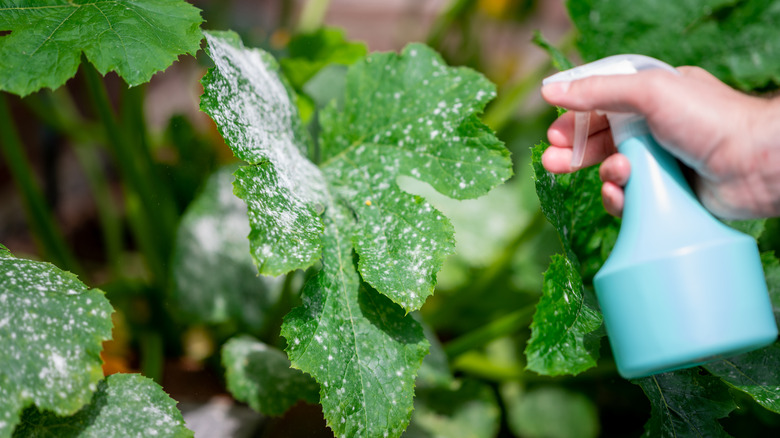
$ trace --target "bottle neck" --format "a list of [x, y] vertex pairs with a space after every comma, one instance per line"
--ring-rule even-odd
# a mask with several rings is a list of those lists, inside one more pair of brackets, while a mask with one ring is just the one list
[[621, 144], [631, 138], [644, 136], [650, 134], [650, 130], [644, 117], [637, 114], [625, 113], [607, 113], [607, 115], [610, 125], [614, 142], [616, 146]]

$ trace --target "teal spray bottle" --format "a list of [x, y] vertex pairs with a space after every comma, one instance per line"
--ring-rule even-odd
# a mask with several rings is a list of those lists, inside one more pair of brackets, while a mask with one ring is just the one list
[[[594, 278], [594, 285], [619, 373], [626, 378], [634, 378], [689, 367], [763, 347], [775, 341], [778, 335], [757, 246], [754, 239], [725, 225], [712, 216], [700, 203], [684, 178], [678, 162], [658, 144], [652, 136], [644, 118], [637, 114], [607, 113], [615, 145], [630, 160], [631, 172], [625, 191], [625, 204], [620, 232], [612, 252]], [[545, 79], [543, 83], [566, 82], [598, 75], [634, 74], [642, 70], [663, 69], [678, 74], [674, 68], [656, 59], [639, 55], [617, 55], [559, 73]], [[582, 164], [588, 135], [589, 113], [575, 113], [575, 136], [572, 165], [578, 167]]]

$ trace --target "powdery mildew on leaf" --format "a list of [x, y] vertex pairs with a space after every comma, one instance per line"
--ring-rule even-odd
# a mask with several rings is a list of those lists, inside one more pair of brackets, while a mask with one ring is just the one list
[[357, 213], [356, 249], [360, 258], [360, 272], [364, 280], [408, 310], [418, 309], [432, 292], [443, 260], [454, 251], [453, 228], [448, 220], [424, 200], [401, 191], [396, 184], [396, 177], [405, 175], [427, 182], [442, 194], [458, 199], [475, 198], [485, 193], [511, 176], [511, 160], [505, 147], [476, 116], [495, 95], [494, 86], [480, 74], [469, 69], [448, 67], [436, 52], [422, 44], [410, 44], [401, 54], [387, 53], [374, 54], [350, 67], [347, 75], [344, 107], [329, 106], [321, 116], [322, 131], [320, 142], [324, 160], [321, 166], [335, 193]]
[[15, 258], [0, 246], [0, 384], [0, 436], [9, 436], [18, 420], [19, 409], [33, 404], [61, 415], [71, 415], [88, 402], [98, 382], [103, 376], [100, 355], [103, 341], [110, 339], [112, 324], [110, 316], [113, 310], [101, 291], [94, 289], [90, 290], [72, 274], [62, 271], [50, 264]]
[[599, 354], [600, 336], [593, 334], [602, 326], [602, 316], [595, 308], [586, 302], [582, 281], [576, 268], [570, 260], [560, 255], [554, 255], [549, 269], [544, 273], [543, 295], [536, 309], [531, 326], [532, 334], [525, 351], [528, 369], [546, 375], [577, 374], [596, 365]]
[[98, 0], [87, 2], [56, 0], [44, 2], [29, 0], [5, 0], [0, 5], [0, 30], [11, 30], [10, 34], [0, 38], [0, 89], [24, 96], [45, 87], [56, 89], [76, 73], [83, 52], [91, 63], [103, 74], [114, 71], [132, 86], [149, 81], [153, 74], [166, 68], [182, 54], [197, 52], [202, 36], [200, 29], [201, 19], [198, 9], [181, 0]]
[[428, 349], [428, 343], [419, 324], [409, 315], [385, 297], [361, 284], [354, 262], [350, 238], [352, 225], [347, 212], [335, 211], [339, 207], [333, 206], [328, 208], [322, 270], [305, 284], [302, 296], [304, 303], [287, 315], [281, 331], [288, 343], [287, 352], [293, 365], [313, 375], [320, 384], [320, 400], [328, 424], [338, 437], [399, 437], [403, 432], [412, 413], [415, 375]]
[[238, 170], [235, 193], [247, 202], [252, 230], [249, 243], [261, 274], [276, 275], [309, 266], [320, 258], [322, 225], [318, 213], [325, 204], [326, 186], [320, 170], [304, 156], [310, 140], [301, 122], [292, 99], [292, 92], [279, 80], [277, 63], [270, 55], [259, 50], [245, 48], [235, 34], [211, 32], [206, 34], [209, 54], [216, 64], [203, 79], [204, 93], [201, 98], [201, 109], [210, 115], [236, 156], [252, 165]]
[[174, 281], [172, 295], [177, 312], [190, 323], [194, 322], [214, 324], [233, 322], [246, 331], [257, 332], [265, 327], [266, 315], [277, 301], [282, 278], [257, 276], [257, 270], [250, 253], [250, 247], [246, 237], [250, 233], [246, 204], [233, 194], [233, 172], [238, 166], [230, 165], [221, 168], [209, 177], [204, 189], [188, 207], [181, 220], [172, 259]]
[[290, 361], [284, 353], [249, 336], [240, 336], [230, 340], [222, 347], [222, 363], [226, 370], [227, 388], [235, 398], [248, 404], [257, 411], [269, 415], [281, 415], [301, 399], [314, 404], [319, 403], [319, 387], [312, 377], [291, 367]]
[[185, 427], [183, 418], [176, 406], [177, 402], [172, 399], [152, 380], [137, 374], [113, 374], [100, 383], [91, 403], [73, 416], [64, 418], [48, 412], [41, 412], [32, 408], [25, 411], [22, 423], [15, 436], [49, 436], [61, 438], [99, 438], [112, 437], [145, 438], [155, 437], [164, 438], [191, 438], [194, 434]]

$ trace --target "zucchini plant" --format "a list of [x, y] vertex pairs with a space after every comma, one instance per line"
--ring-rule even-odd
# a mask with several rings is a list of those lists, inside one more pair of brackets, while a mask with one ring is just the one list
[[[766, 414], [780, 412], [779, 345], [700, 367], [622, 383], [612, 369], [591, 280], [613, 245], [620, 222], [601, 208], [598, 173], [592, 168], [557, 177], [541, 168], [542, 142], [523, 160], [528, 145], [505, 145], [511, 111], [546, 71], [534, 72], [502, 92], [475, 69], [450, 66], [434, 48], [413, 42], [398, 53], [369, 53], [364, 44], [347, 41], [342, 31], [326, 28], [293, 36], [284, 49], [248, 48], [236, 32], [203, 30], [199, 10], [180, 0], [68, 1], [0, 0], [0, 90], [23, 97], [22, 104], [52, 128], [75, 141], [98, 206], [103, 244], [114, 281], [93, 289], [89, 270], [66, 243], [33, 173], [4, 95], [0, 99], [0, 146], [28, 214], [44, 262], [19, 258], [0, 245], [0, 436], [192, 436], [174, 402], [160, 387], [163, 356], [181, 354], [174, 339], [187, 329], [204, 327], [219, 349], [208, 359], [224, 373], [224, 386], [235, 399], [268, 416], [278, 417], [307, 403], [320, 405], [326, 425], [337, 437], [594, 436], [611, 430], [593, 400], [607, 387], [630, 388], [650, 399], [646, 436], [725, 436], [736, 428], [725, 419], [749, 411], [766, 424], [778, 424]], [[674, 5], [652, 1], [569, 0], [566, 5], [578, 34], [577, 49], [586, 62], [622, 51], [647, 54], [674, 64], [700, 64], [734, 86], [758, 93], [778, 86], [776, 25], [780, 10], [769, 2], [696, 0]], [[181, 56], [195, 55], [202, 46], [210, 67], [201, 80], [200, 110], [209, 115], [235, 160], [223, 164], [207, 154], [188, 198], [181, 202], [154, 156], [154, 141], [143, 120], [144, 84]], [[147, 304], [148, 322], [134, 326], [142, 374], [102, 374], [101, 344], [111, 338], [112, 314], [127, 313], [127, 297]], [[733, 223], [758, 239], [774, 305], [780, 309], [780, 267], [776, 220]], [[456, 0], [443, 13], [430, 43], [446, 41], [447, 23], [462, 22], [484, 2]], [[107, 195], [108, 175], [94, 165], [101, 150], [104, 143], [120, 176], [123, 199], [121, 214]], [[79, 72], [93, 117], [79, 115], [66, 82]], [[497, 240], [489, 255], [455, 254], [457, 232], [459, 242]], [[196, 136], [182, 133], [178, 153], [192, 163], [203, 157]], [[128, 274], [124, 267], [128, 252], [142, 255], [143, 274]], [[564, 55], [537, 35], [558, 69], [570, 67]], [[122, 80], [116, 97], [100, 76], [111, 72]], [[535, 263], [561, 242], [544, 275]], [[490, 222], [496, 215], [520, 224], [508, 226]]]

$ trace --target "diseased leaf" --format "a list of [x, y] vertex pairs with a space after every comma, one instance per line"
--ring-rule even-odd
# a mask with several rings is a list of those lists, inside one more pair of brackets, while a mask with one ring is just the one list
[[249, 252], [247, 212], [246, 204], [233, 194], [233, 172], [238, 166], [230, 165], [220, 169], [209, 178], [203, 190], [187, 209], [180, 222], [172, 261], [174, 282], [171, 295], [178, 313], [190, 323], [234, 323], [240, 328], [254, 332], [261, 330], [266, 320], [266, 312], [274, 305], [279, 294], [279, 279], [258, 276], [257, 269]]
[[725, 437], [729, 436], [716, 419], [727, 417], [736, 407], [728, 391], [728, 387], [716, 377], [699, 374], [698, 369], [688, 369], [652, 376], [633, 381], [641, 387], [650, 400], [651, 406], [651, 417], [645, 426], [645, 437]]
[[474, 380], [458, 381], [452, 389], [447, 388], [421, 389], [415, 402], [415, 410], [409, 427], [403, 437], [410, 438], [494, 438], [498, 432], [500, 425], [500, 409], [494, 393], [488, 385]]
[[197, 52], [202, 36], [200, 29], [201, 19], [198, 9], [181, 0], [138, 0], [77, 2], [66, 0], [53, 0], [45, 2], [26, 0], [2, 0], [0, 4], [0, 30], [12, 32], [0, 38], [0, 89], [24, 96], [45, 87], [56, 89], [74, 76], [80, 63], [82, 52], [102, 75], [114, 70], [131, 86], [149, 81], [153, 74], [166, 68], [182, 54], [193, 54]]
[[90, 404], [71, 417], [62, 417], [49, 412], [41, 412], [33, 408], [26, 410], [20, 426], [15, 433], [15, 437], [101, 438], [108, 437], [145, 437], [180, 438], [193, 437], [193, 433], [185, 427], [183, 418], [174, 401], [152, 380], [137, 374], [113, 374], [99, 384]]
[[585, 0], [567, 2], [571, 18], [580, 32], [579, 49], [586, 62], [620, 53], [639, 53], [655, 57], [674, 65], [699, 65], [722, 79], [744, 89], [762, 87], [769, 83], [780, 84], [780, 45], [768, 43], [780, 39], [780, 30], [776, 24], [780, 19], [780, 4], [771, 1], [757, 0], [736, 1], [730, 0], [704, 0], [680, 2], [671, 2], [652, 0]]
[[228, 341], [222, 348], [222, 362], [226, 370], [227, 388], [236, 399], [247, 403], [258, 412], [269, 415], [280, 415], [300, 400], [316, 404], [319, 400], [319, 387], [312, 377], [292, 368], [289, 360], [284, 353], [249, 336], [239, 336]]
[[227, 143], [237, 157], [251, 164], [236, 171], [235, 194], [247, 202], [251, 226], [250, 247], [261, 274], [277, 275], [297, 269], [307, 268], [320, 258], [322, 225], [318, 213], [326, 203], [325, 181], [319, 169], [304, 156], [310, 140], [292, 101], [292, 91], [280, 81], [278, 64], [270, 55], [259, 50], [245, 48], [236, 34], [222, 32], [207, 32], [208, 51], [216, 66], [202, 79], [204, 93], [201, 98], [201, 109], [212, 117]]
[[729, 385], [748, 394], [764, 407], [780, 414], [780, 370], [777, 365], [780, 361], [780, 345], [776, 343], [765, 348], [720, 361], [710, 363], [704, 366], [708, 371], [720, 378]]
[[[268, 273], [307, 267], [323, 253], [321, 270], [308, 281], [303, 292], [304, 305], [289, 313], [282, 328], [292, 365], [312, 375], [320, 385], [320, 400], [328, 423], [340, 436], [400, 436], [411, 414], [415, 376], [428, 346], [419, 324], [404, 312], [419, 308], [432, 291], [444, 257], [453, 250], [453, 230], [448, 220], [421, 198], [401, 191], [395, 181], [402, 174], [429, 182], [442, 193], [459, 198], [480, 196], [512, 174], [507, 150], [475, 116], [495, 93], [492, 85], [475, 71], [449, 68], [429, 47], [411, 44], [402, 54], [374, 54], [348, 69], [342, 111], [333, 101], [320, 116], [323, 134], [319, 140], [324, 161], [319, 170], [303, 154], [311, 145], [295, 108], [290, 90], [279, 77], [276, 63], [262, 51], [245, 49], [233, 34], [208, 33], [207, 38], [216, 66], [203, 81], [206, 90], [200, 104], [214, 119], [236, 156], [253, 164], [238, 170], [235, 193], [247, 200], [252, 228], [253, 251], [258, 265]], [[320, 219], [328, 225], [323, 232]]]
[[313, 32], [295, 35], [287, 45], [288, 57], [281, 59], [280, 64], [285, 76], [296, 90], [303, 90], [303, 86], [322, 69], [331, 65], [350, 65], [367, 55], [367, 49], [364, 43], [347, 41], [343, 30], [336, 28], [321, 28]]
[[320, 116], [322, 128], [320, 140], [323, 162], [321, 166], [334, 191], [357, 215], [355, 248], [360, 258], [359, 269], [364, 280], [408, 310], [417, 310], [432, 292], [438, 272], [445, 257], [453, 251], [452, 227], [448, 220], [425, 201], [400, 190], [394, 180], [402, 174], [430, 183], [440, 193], [459, 199], [473, 198], [484, 194], [512, 175], [508, 150], [476, 116], [495, 95], [494, 86], [481, 75], [469, 69], [448, 67], [434, 51], [421, 44], [410, 44], [401, 54], [387, 53], [374, 54], [353, 65], [347, 73], [346, 92], [343, 109], [331, 104]]
[[329, 426], [338, 436], [399, 437], [408, 423], [412, 410], [415, 377], [428, 348], [428, 343], [419, 324], [409, 315], [382, 295], [361, 283], [354, 262], [350, 236], [354, 226], [345, 211], [336, 206], [329, 206], [326, 218], [322, 270], [307, 282], [302, 293], [304, 304], [287, 314], [281, 332], [288, 344], [287, 352], [294, 367], [312, 374], [320, 384], [320, 401]]
[[537, 306], [531, 326], [532, 334], [525, 351], [528, 369], [546, 375], [577, 374], [596, 365], [602, 333], [598, 331], [602, 324], [602, 316], [595, 306], [587, 300], [577, 268], [570, 260], [560, 255], [554, 255], [550, 266], [544, 275], [543, 295]]
[[98, 382], [103, 376], [100, 355], [103, 341], [110, 339], [112, 326], [111, 317], [113, 310], [101, 290], [87, 288], [75, 275], [60, 270], [51, 264], [16, 258], [3, 247], [0, 251], [0, 401], [0, 437], [9, 437], [19, 419], [19, 410], [31, 405], [63, 415], [73, 414], [89, 401]]

